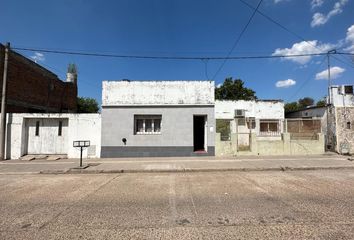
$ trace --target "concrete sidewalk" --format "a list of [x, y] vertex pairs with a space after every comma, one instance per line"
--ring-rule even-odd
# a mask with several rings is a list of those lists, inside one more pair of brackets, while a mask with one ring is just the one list
[[65, 159], [54, 161], [50, 161], [38, 160], [34, 161], [12, 160], [4, 161], [0, 162], [0, 174], [36, 174], [40, 173], [49, 174], [80, 173], [106, 173], [161, 172], [191, 172], [224, 171], [264, 171], [277, 170], [281, 171], [292, 170], [309, 170], [332, 169], [354, 169], [354, 162], [347, 159], [350, 157], [331, 154], [323, 155], [301, 156], [266, 156], [222, 158], [218, 157], [194, 157], [172, 158], [131, 158], [109, 159], [84, 159], [83, 163], [90, 166], [85, 169], [72, 169], [79, 165], [79, 159]]

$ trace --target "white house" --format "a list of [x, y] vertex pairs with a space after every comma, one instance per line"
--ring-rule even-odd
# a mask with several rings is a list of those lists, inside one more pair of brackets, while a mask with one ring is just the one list
[[17, 159], [25, 155], [63, 155], [72, 158], [77, 158], [81, 155], [79, 149], [73, 146], [73, 141], [80, 140], [89, 140], [91, 146], [86, 149], [83, 153], [83, 157], [95, 158], [100, 157], [101, 143], [101, 114], [76, 114], [66, 113], [62, 114], [52, 113], [45, 114], [37, 113], [12, 113], [7, 115], [6, 159]]
[[259, 100], [249, 101], [240, 100], [236, 101], [215, 101], [215, 118], [221, 120], [221, 119], [230, 121], [231, 127], [231, 133], [256, 133], [260, 137], [271, 137], [278, 138], [283, 131], [284, 111], [284, 103], [279, 100]]

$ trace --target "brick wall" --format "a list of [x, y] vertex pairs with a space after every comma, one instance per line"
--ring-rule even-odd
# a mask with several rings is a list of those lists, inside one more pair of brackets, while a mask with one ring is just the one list
[[[77, 87], [76, 84], [62, 81], [53, 73], [21, 55], [11, 51], [9, 59], [7, 90], [7, 112], [76, 112]], [[4, 58], [4, 46], [0, 45], [0, 86], [2, 86], [2, 82]]]

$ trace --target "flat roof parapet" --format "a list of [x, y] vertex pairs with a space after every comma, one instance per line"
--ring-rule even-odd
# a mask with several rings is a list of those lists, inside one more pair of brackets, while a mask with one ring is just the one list
[[151, 81], [145, 80], [141, 81], [131, 80], [123, 80], [119, 81], [103, 81], [102, 92], [102, 106], [137, 106], [160, 105], [214, 105], [215, 100], [214, 97], [214, 81], [182, 80], [160, 81]]

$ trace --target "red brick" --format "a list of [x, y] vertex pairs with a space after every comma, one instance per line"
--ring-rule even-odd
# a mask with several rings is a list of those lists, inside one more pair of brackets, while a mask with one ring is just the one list
[[[32, 61], [17, 53], [11, 51], [9, 58], [7, 89], [7, 112], [76, 112], [77, 106], [77, 85], [73, 83], [61, 81], [55, 74], [44, 68]], [[2, 82], [4, 59], [4, 46], [0, 44], [0, 91], [2, 88]], [[28, 106], [22, 106], [24, 102]], [[38, 108], [32, 106], [40, 106]]]

